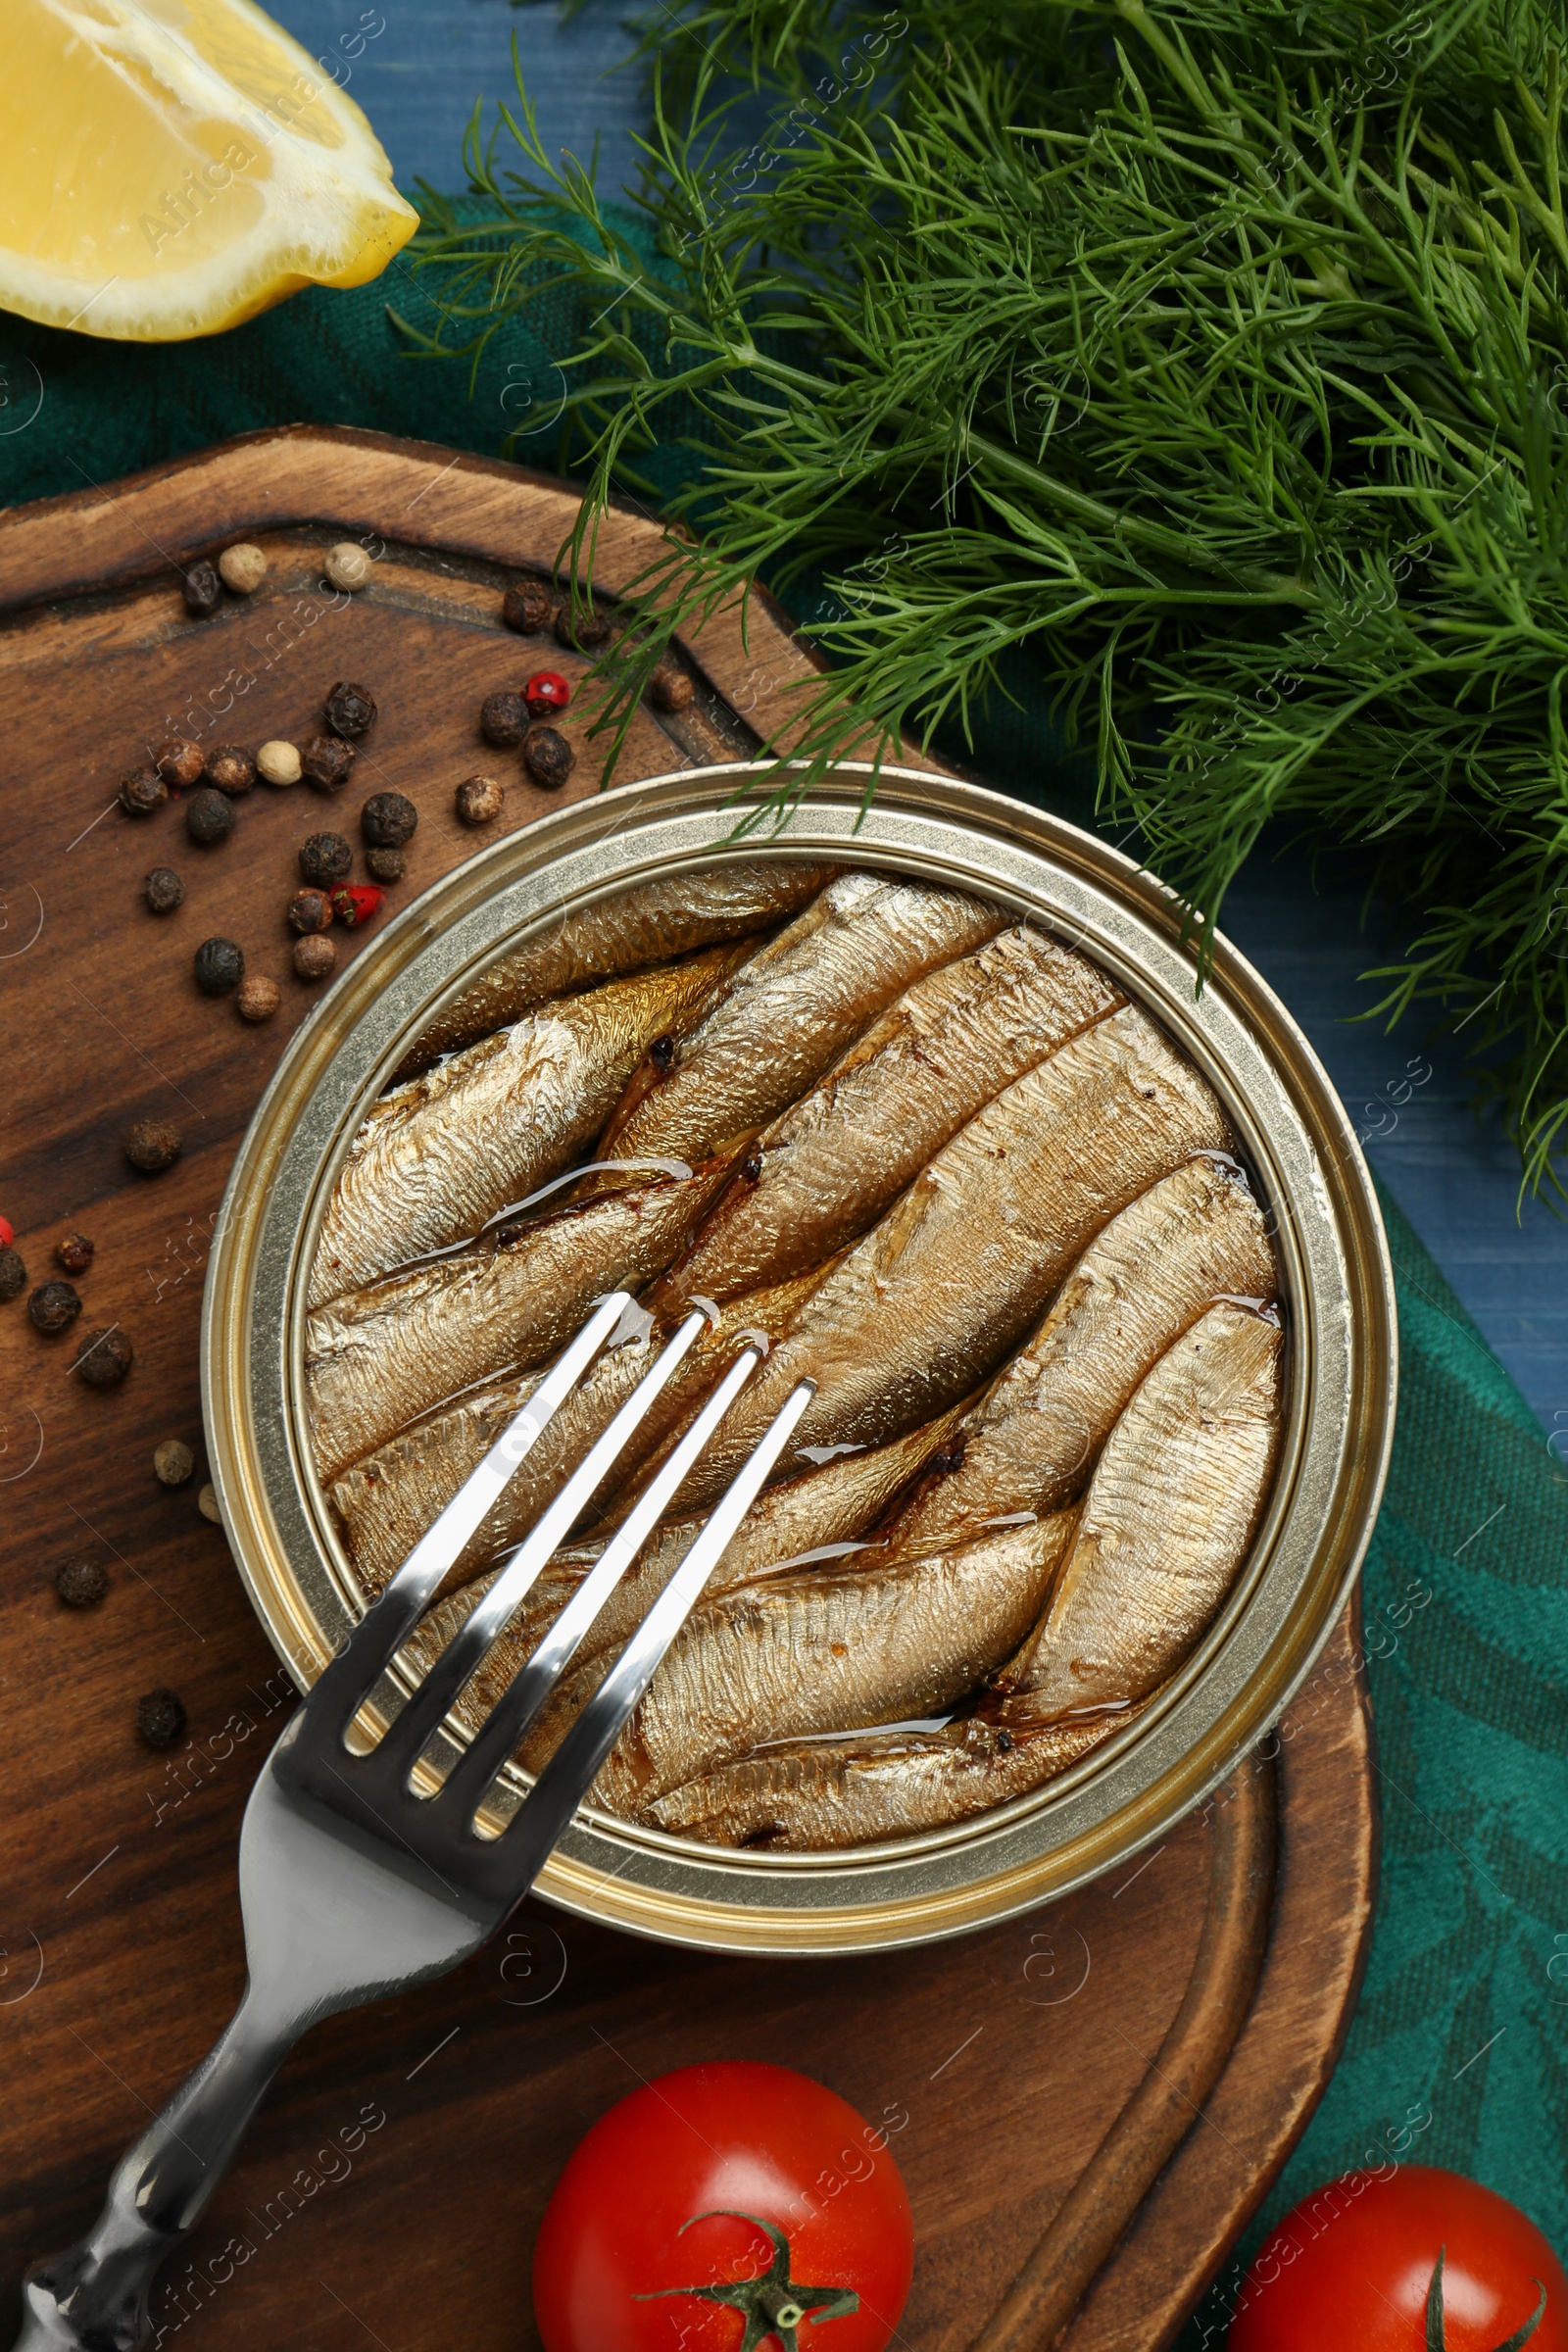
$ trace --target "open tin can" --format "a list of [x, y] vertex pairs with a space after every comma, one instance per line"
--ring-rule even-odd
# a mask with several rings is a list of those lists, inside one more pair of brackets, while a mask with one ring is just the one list
[[1007, 1918], [1083, 1884], [1165, 1834], [1275, 1724], [1328, 1638], [1367, 1549], [1385, 1479], [1395, 1415], [1396, 1336], [1391, 1265], [1369, 1174], [1340, 1101], [1304, 1036], [1257, 973], [1220, 937], [1201, 993], [1175, 901], [1125, 858], [1065, 822], [955, 780], [884, 767], [865, 810], [866, 768], [850, 763], [810, 788], [783, 827], [736, 837], [736, 790], [766, 771], [736, 764], [678, 774], [586, 800], [499, 841], [437, 883], [370, 942], [299, 1029], [253, 1119], [229, 1180], [210, 1260], [203, 1319], [203, 1391], [210, 1458], [234, 1554], [261, 1618], [286, 1665], [307, 1688], [364, 1606], [313, 1465], [302, 1398], [307, 1279], [331, 1183], [364, 1115], [422, 1028], [494, 957], [577, 906], [674, 871], [754, 855], [893, 869], [988, 897], [1090, 955], [1158, 1022], [1211, 1083], [1231, 1119], [1273, 1234], [1289, 1329], [1289, 1404], [1273, 1491], [1250, 1553], [1219, 1617], [1158, 1700], [1129, 1728], [1032, 1794], [951, 1827], [873, 1847], [815, 1854], [720, 1850], [583, 1809], [538, 1881], [538, 1894], [571, 1911], [671, 1942], [772, 1954], [873, 1950], [939, 1938]]

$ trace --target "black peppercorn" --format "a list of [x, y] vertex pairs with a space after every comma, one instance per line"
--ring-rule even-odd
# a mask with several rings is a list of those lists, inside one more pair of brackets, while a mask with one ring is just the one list
[[555, 635], [562, 646], [583, 651], [593, 650], [604, 644], [610, 635], [610, 621], [592, 603], [580, 604], [574, 614], [570, 602], [566, 600], [556, 612], [554, 623]]
[[503, 690], [490, 695], [482, 705], [479, 720], [480, 731], [488, 743], [501, 748], [514, 747], [521, 742], [528, 724], [527, 709], [523, 698], [515, 692]]
[[760, 1181], [763, 1170], [764, 1162], [763, 1155], [760, 1151], [753, 1151], [742, 1163], [741, 1174], [746, 1181], [754, 1184]]
[[402, 849], [377, 847], [368, 850], [366, 863], [373, 879], [381, 883], [391, 883], [403, 879], [406, 867], [405, 854]]
[[136, 1728], [144, 1742], [156, 1749], [166, 1748], [179, 1739], [186, 1727], [186, 1709], [177, 1694], [168, 1689], [157, 1689], [143, 1695], [136, 1704]]
[[161, 744], [154, 756], [154, 765], [172, 789], [188, 789], [199, 781], [204, 763], [204, 756], [198, 744], [188, 738], [171, 738]]
[[961, 1442], [956, 1446], [932, 1455], [930, 1468], [939, 1475], [950, 1475], [961, 1468], [965, 1453], [965, 1446]]
[[377, 716], [377, 707], [368, 690], [361, 685], [340, 680], [331, 687], [324, 701], [323, 713], [327, 727], [338, 737], [359, 737], [368, 729]]
[[144, 764], [128, 770], [121, 779], [118, 794], [121, 805], [127, 814], [134, 816], [146, 816], [169, 799], [168, 785], [156, 767]]
[[226, 994], [238, 987], [244, 976], [244, 955], [237, 944], [220, 937], [212, 937], [201, 944], [194, 956], [194, 974], [197, 986], [206, 995], [215, 996]]
[[340, 791], [346, 783], [355, 758], [353, 745], [334, 736], [318, 736], [306, 746], [301, 756], [301, 767], [303, 778], [318, 791], [331, 794]]
[[575, 755], [566, 738], [548, 724], [531, 728], [522, 745], [523, 761], [533, 781], [544, 789], [555, 790], [564, 785], [575, 763]]
[[120, 1385], [131, 1367], [133, 1356], [132, 1343], [118, 1325], [84, 1333], [73, 1367], [87, 1387], [97, 1390], [106, 1390]]
[[553, 601], [550, 591], [541, 581], [527, 580], [508, 590], [503, 604], [503, 619], [506, 626], [519, 634], [531, 635], [539, 633], [550, 623]]
[[82, 1608], [93, 1606], [102, 1600], [109, 1588], [108, 1575], [100, 1563], [88, 1557], [76, 1557], [63, 1564], [56, 1574], [55, 1585], [59, 1599], [70, 1607]]
[[156, 1119], [144, 1119], [133, 1124], [126, 1136], [124, 1147], [126, 1156], [133, 1166], [145, 1172], [158, 1172], [170, 1167], [178, 1157], [182, 1148], [182, 1139], [177, 1129], [170, 1122]]
[[67, 1274], [83, 1273], [90, 1265], [95, 1254], [95, 1246], [90, 1239], [74, 1231], [65, 1235], [55, 1246], [54, 1254], [56, 1261]]
[[224, 794], [209, 786], [205, 786], [192, 796], [186, 811], [186, 828], [190, 839], [201, 846], [213, 846], [227, 838], [234, 821], [231, 804]]
[[147, 906], [152, 913], [162, 916], [173, 912], [182, 905], [185, 894], [184, 884], [176, 871], [167, 867], [156, 867], [149, 872], [144, 882], [144, 894]]
[[39, 1331], [52, 1335], [63, 1332], [74, 1322], [81, 1310], [82, 1300], [72, 1284], [60, 1281], [52, 1281], [35, 1288], [28, 1298], [27, 1311], [30, 1319]]
[[373, 794], [365, 804], [361, 812], [361, 830], [367, 843], [377, 848], [401, 848], [411, 839], [416, 828], [418, 819], [416, 807], [407, 796], [392, 790]]
[[324, 831], [312, 834], [301, 846], [298, 856], [300, 871], [306, 882], [319, 889], [327, 890], [347, 877], [352, 868], [353, 853], [350, 843], [339, 834]]
[[205, 773], [208, 783], [231, 798], [249, 792], [255, 784], [257, 771], [255, 758], [248, 748], [235, 745], [216, 747], [206, 760]]
[[182, 583], [184, 601], [187, 612], [194, 617], [208, 616], [219, 608], [222, 600], [222, 590], [219, 573], [212, 564], [204, 560], [191, 564], [184, 572]]
[[674, 1061], [676, 1054], [676, 1044], [673, 1036], [667, 1034], [655, 1039], [650, 1048], [650, 1056], [656, 1069], [662, 1076], [667, 1073]]
[[27, 1278], [25, 1264], [20, 1252], [11, 1245], [0, 1247], [0, 1302], [8, 1302], [18, 1297], [25, 1287]]

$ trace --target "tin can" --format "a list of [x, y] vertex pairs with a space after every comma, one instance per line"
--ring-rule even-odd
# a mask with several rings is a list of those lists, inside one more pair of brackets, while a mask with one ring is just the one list
[[[1221, 936], [1201, 985], [1175, 899], [1123, 856], [1064, 821], [956, 780], [884, 767], [865, 808], [869, 770], [852, 762], [809, 780], [784, 825], [737, 832], [737, 792], [778, 772], [739, 763], [665, 777], [580, 802], [501, 840], [437, 883], [371, 941], [302, 1025], [259, 1106], [235, 1162], [210, 1258], [203, 1321], [203, 1393], [211, 1462], [235, 1558], [270, 1637], [303, 1688], [314, 1680], [364, 1606], [313, 1467], [302, 1400], [307, 1276], [332, 1180], [361, 1118], [424, 1024], [495, 956], [578, 905], [669, 872], [757, 854], [895, 869], [990, 897], [1095, 957], [1154, 1017], [1209, 1080], [1227, 1109], [1270, 1220], [1290, 1326], [1289, 1405], [1273, 1494], [1254, 1544], [1222, 1613], [1159, 1700], [1134, 1725], [1039, 1791], [957, 1825], [873, 1847], [819, 1854], [721, 1851], [584, 1809], [558, 1846], [535, 1890], [565, 1909], [661, 1939], [732, 1951], [808, 1954], [891, 1948], [970, 1931], [1024, 1911], [1121, 1864], [1201, 1799], [1276, 1723], [1329, 1637], [1366, 1551], [1386, 1476], [1396, 1406], [1396, 1342], [1392, 1271], [1374, 1193], [1353, 1130], [1306, 1039], [1269, 987]], [[504, 1816], [528, 1786], [515, 1769], [497, 1792]]]

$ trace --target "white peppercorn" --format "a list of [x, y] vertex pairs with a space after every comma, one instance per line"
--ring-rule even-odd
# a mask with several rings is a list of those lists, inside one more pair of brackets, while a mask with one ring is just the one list
[[256, 769], [262, 780], [271, 786], [282, 789], [300, 782], [302, 771], [301, 755], [296, 745], [280, 738], [262, 743], [256, 755]]
[[252, 543], [240, 542], [229, 547], [220, 556], [218, 568], [224, 584], [233, 592], [249, 596], [261, 586], [269, 568], [267, 558], [261, 549]]
[[351, 591], [364, 587], [370, 577], [370, 559], [357, 543], [345, 541], [334, 545], [327, 554], [324, 566], [328, 580], [336, 587]]

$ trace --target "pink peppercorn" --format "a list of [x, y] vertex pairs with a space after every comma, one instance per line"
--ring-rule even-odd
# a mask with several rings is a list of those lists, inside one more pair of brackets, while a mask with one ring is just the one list
[[548, 670], [536, 673], [526, 681], [523, 692], [529, 715], [535, 719], [542, 719], [566, 709], [571, 699], [569, 686], [565, 678], [558, 672]]
[[373, 885], [344, 885], [330, 892], [330, 903], [335, 919], [346, 927], [357, 927], [372, 919], [384, 904], [384, 891]]

